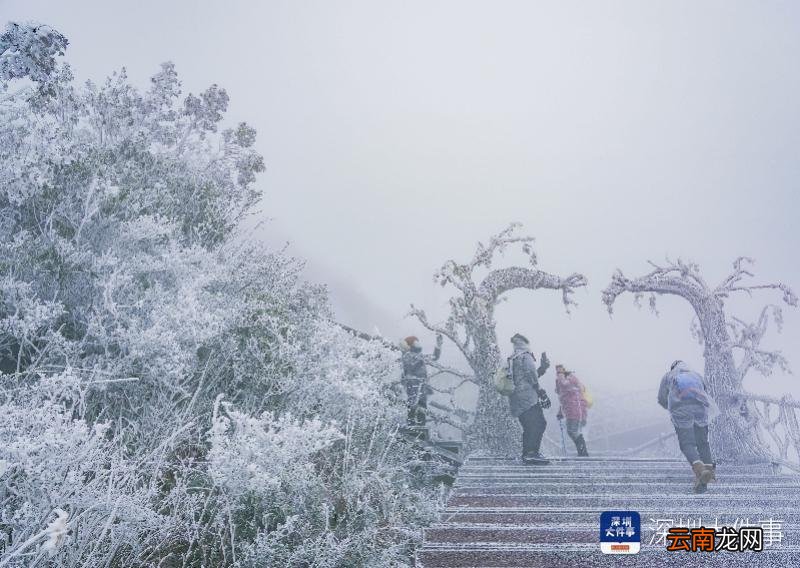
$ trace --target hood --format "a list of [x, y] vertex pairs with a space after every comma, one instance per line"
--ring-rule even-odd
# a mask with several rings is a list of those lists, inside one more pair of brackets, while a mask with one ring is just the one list
[[686, 363], [682, 361], [678, 361], [675, 365], [672, 370], [673, 373], [687, 372], [691, 370]]

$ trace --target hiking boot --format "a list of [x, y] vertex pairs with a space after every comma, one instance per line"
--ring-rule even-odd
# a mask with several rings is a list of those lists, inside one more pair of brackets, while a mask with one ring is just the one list
[[699, 481], [706, 484], [712, 481], [716, 481], [715, 472], [715, 464], [703, 464], [703, 470], [699, 477]]
[[529, 465], [547, 465], [551, 464], [550, 460], [544, 457], [541, 453], [537, 452], [536, 454], [531, 454], [523, 457], [522, 459], [524, 464]]
[[695, 475], [696, 481], [695, 480], [694, 491], [696, 493], [705, 493], [707, 490], [707, 483], [710, 478], [705, 464], [699, 460], [692, 463], [692, 469]]
[[588, 457], [589, 455], [587, 449], [585, 440], [581, 434], [577, 439], [576, 443], [577, 455], [580, 457]]

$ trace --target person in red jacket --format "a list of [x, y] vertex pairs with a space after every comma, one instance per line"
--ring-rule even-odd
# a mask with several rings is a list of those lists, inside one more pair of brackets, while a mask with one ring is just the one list
[[584, 386], [576, 376], [570, 371], [566, 370], [564, 366], [559, 364], [556, 368], [557, 377], [556, 382], [556, 392], [559, 398], [560, 406], [557, 418], [561, 419], [566, 418], [566, 425], [567, 433], [575, 444], [579, 456], [589, 456], [582, 431], [586, 424], [588, 406], [584, 394]]

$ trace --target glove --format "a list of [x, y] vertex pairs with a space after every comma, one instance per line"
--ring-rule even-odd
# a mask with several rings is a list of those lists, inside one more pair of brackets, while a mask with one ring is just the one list
[[550, 362], [545, 351], [541, 353], [540, 364], [537, 373], [540, 377], [545, 374], [550, 365]]
[[539, 403], [543, 409], [547, 409], [551, 407], [551, 402], [546, 392], [543, 388], [538, 389]]

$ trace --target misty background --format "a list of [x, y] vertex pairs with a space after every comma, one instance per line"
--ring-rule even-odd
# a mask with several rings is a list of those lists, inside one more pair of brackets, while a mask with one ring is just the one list
[[[502, 347], [516, 330], [531, 337], [534, 351], [546, 350], [552, 361], [567, 364], [595, 393], [653, 389], [653, 413], [658, 380], [676, 357], [702, 370], [702, 350], [688, 332], [693, 312], [685, 300], [660, 298], [658, 318], [623, 295], [611, 319], [599, 297], [616, 267], [633, 277], [650, 271], [646, 261], [679, 257], [699, 263], [709, 284], [722, 280], [738, 255], [754, 256], [757, 279], [800, 287], [796, 194], [800, 177], [800, 4], [787, 2], [397, 2], [156, 2], [0, 0], [2, 20], [36, 20], [53, 26], [71, 39], [67, 57], [80, 79], [100, 81], [124, 64], [133, 83], [145, 86], [162, 61], [174, 60], [186, 94], [216, 83], [228, 90], [230, 121], [245, 120], [258, 130], [257, 149], [266, 157], [267, 171], [258, 178], [265, 196], [253, 224], [265, 247], [277, 248], [288, 242], [290, 252], [307, 260], [309, 279], [328, 284], [339, 320], [371, 333], [376, 329], [391, 339], [416, 333], [432, 348], [433, 337], [405, 315], [412, 301], [436, 320], [446, 317], [449, 291], [433, 285], [432, 274], [446, 259], [467, 260], [477, 244], [516, 220], [535, 238], [541, 269], [558, 274], [585, 273], [590, 285], [575, 295], [580, 305], [567, 316], [556, 291], [514, 292], [496, 313]], [[787, 307], [783, 335], [771, 330], [763, 346], [782, 349], [796, 371], [800, 373], [800, 313]], [[750, 374], [744, 387], [755, 392], [800, 396], [797, 377], [778, 373], [768, 378]], [[767, 293], [731, 301], [729, 306], [750, 320], [779, 296]], [[461, 364], [452, 347], [444, 344], [447, 362]], [[553, 371], [542, 382], [552, 389]]]

